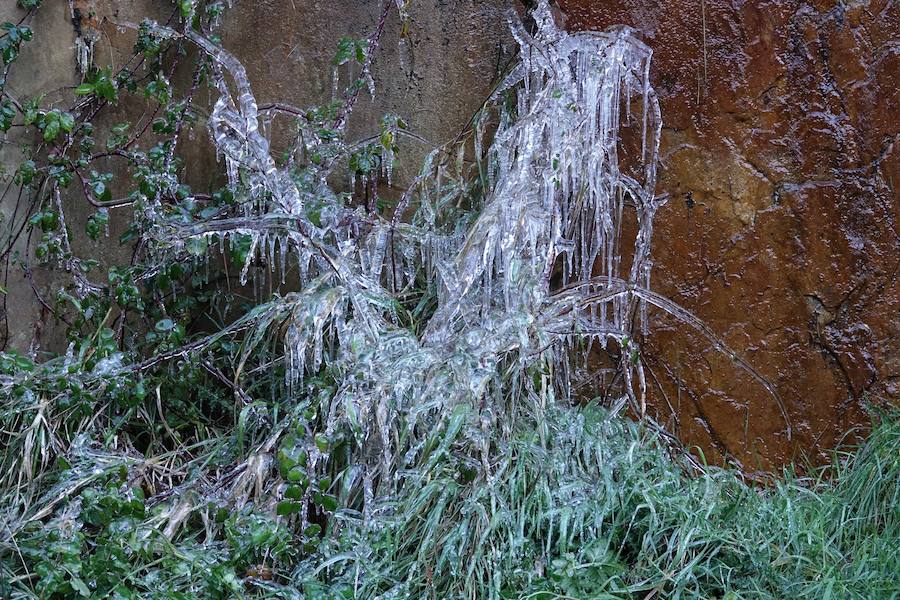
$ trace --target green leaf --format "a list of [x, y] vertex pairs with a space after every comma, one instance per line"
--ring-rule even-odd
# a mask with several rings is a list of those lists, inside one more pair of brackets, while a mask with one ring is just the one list
[[95, 90], [97, 95], [111, 102], [115, 102], [117, 99], [117, 90], [114, 84], [109, 77], [104, 76], [98, 79], [98, 81], [94, 84]]
[[75, 95], [89, 95], [95, 93], [95, 88], [94, 84], [88, 83], [83, 83], [75, 88]]
[[69, 583], [81, 596], [86, 597], [90, 597], [90, 591], [87, 585], [79, 578], [75, 576], [71, 576]]
[[296, 485], [289, 485], [284, 492], [284, 496], [289, 499], [298, 501], [302, 499], [304, 491], [300, 486]]
[[2, 105], [0, 105], [0, 130], [7, 131], [12, 127], [13, 121], [17, 113], [9, 101], [4, 101]]
[[54, 140], [58, 135], [60, 128], [60, 123], [58, 119], [53, 119], [47, 121], [44, 128], [43, 135], [43, 140], [46, 142], [50, 142]]
[[337, 500], [334, 496], [330, 495], [324, 495], [323, 493], [319, 499], [319, 503], [322, 508], [327, 511], [333, 512], [337, 509], [338, 505]]
[[74, 117], [71, 113], [65, 112], [60, 114], [59, 121], [61, 129], [69, 134], [74, 130], [75, 121]]
[[287, 476], [287, 480], [292, 483], [296, 484], [300, 487], [305, 489], [308, 486], [309, 482], [308, 478], [304, 472], [301, 467], [293, 467], [288, 471]]
[[183, 18], [188, 18], [193, 10], [193, 0], [180, 0], [179, 7], [181, 14]]
[[280, 516], [289, 516], [296, 513], [300, 512], [302, 508], [302, 504], [297, 502], [289, 501], [282, 501], [277, 504], [276, 509], [276, 514]]

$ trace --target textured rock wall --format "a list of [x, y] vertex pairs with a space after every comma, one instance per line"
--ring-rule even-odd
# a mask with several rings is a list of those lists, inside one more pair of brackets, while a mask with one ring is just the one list
[[900, 302], [897, 186], [900, 182], [900, 4], [888, 1], [832, 2], [690, 0], [661, 3], [642, 0], [561, 0], [569, 30], [600, 29], [619, 22], [635, 27], [654, 51], [651, 79], [660, 97], [664, 123], [659, 192], [672, 194], [656, 221], [654, 288], [697, 314], [773, 383], [787, 406], [794, 428], [794, 444], [788, 443], [779, 413], [762, 388], [671, 320], [659, 317], [647, 347], [654, 412], [686, 442], [699, 445], [709, 457], [732, 452], [748, 467], [772, 467], [798, 452], [820, 459], [850, 428], [867, 423], [863, 405], [900, 400]]
[[[761, 387], [677, 323], [659, 316], [646, 346], [653, 414], [686, 442], [699, 445], [710, 458], [731, 452], [749, 468], [774, 466], [800, 451], [820, 458], [849, 428], [866, 423], [865, 402], [896, 402], [900, 396], [900, 288], [898, 282], [898, 202], [893, 186], [900, 182], [900, 119], [896, 112], [900, 66], [900, 8], [890, 1], [842, 3], [610, 0], [562, 0], [568, 29], [603, 28], [616, 23], [632, 25], [655, 51], [652, 80], [660, 96], [665, 124], [659, 192], [672, 194], [669, 205], [660, 211], [656, 229], [654, 287], [697, 314], [773, 382], [788, 408], [796, 436], [788, 443], [780, 413]], [[414, 0], [409, 51], [401, 51], [397, 21], [391, 19], [376, 67], [377, 99], [361, 99], [351, 135], [361, 138], [376, 132], [380, 115], [395, 111], [433, 145], [452, 138], [484, 100], [512, 48], [503, 15], [515, 0]], [[376, 23], [380, 0], [237, 0], [223, 23], [222, 41], [246, 64], [259, 100], [309, 105], [329, 98], [332, 87], [329, 60], [341, 35], [365, 36]], [[24, 97], [44, 89], [60, 96], [79, 80], [74, 61], [77, 36], [94, 36], [97, 63], [120, 62], [130, 50], [134, 34], [127, 26], [148, 13], [162, 19], [173, 6], [164, 0], [47, 0], [33, 25], [37, 39], [27, 47], [9, 85]], [[35, 332], [42, 315], [28, 280], [15, 270], [7, 283], [12, 345], [25, 349], [37, 338], [46, 347], [60, 346], [59, 332]], [[201, 185], [217, 170], [208, 140], [199, 135], [181, 145], [190, 180]], [[428, 144], [408, 146], [396, 180], [399, 186], [412, 175]], [[127, 260], [127, 254], [113, 244], [82, 249], [111, 261]], [[140, 119], [141, 109], [124, 107], [109, 122]], [[35, 272], [36, 285], [52, 295], [54, 280]], [[15, 164], [15, 143], [2, 148], [4, 165]], [[0, 20], [13, 19], [17, 10], [0, 5]], [[126, 220], [113, 218], [113, 241]], [[71, 21], [71, 7], [78, 8], [77, 27]]]
[[[75, 36], [70, 19], [70, 12], [65, 2], [51, 3], [37, 14], [30, 27], [48, 40], [56, 40], [65, 49], [51, 52], [49, 43], [40, 52], [35, 41], [23, 45], [21, 56], [13, 68], [7, 83], [7, 89], [18, 98], [29, 98], [41, 92], [46, 92], [48, 100], [52, 101], [63, 87], [74, 85], [74, 46]], [[6, 318], [0, 321], [0, 338], [7, 346], [26, 351], [44, 337], [44, 328], [54, 326], [45, 322], [49, 312], [35, 300], [32, 282], [40, 291], [48, 286], [43, 273], [27, 273], [13, 266], [0, 281], [8, 293], [0, 295], [0, 310]], [[10, 235], [27, 217], [24, 213], [27, 203], [21, 199], [11, 186], [0, 205], [0, 238], [4, 254], [0, 263], [5, 267], [14, 261], [16, 252], [25, 252], [26, 246], [24, 240], [9, 248]], [[7, 178], [24, 158], [20, 145], [34, 140], [25, 140], [15, 127], [8, 133], [0, 146], [0, 165], [4, 178], [2, 184], [4, 188], [10, 183]], [[1, 2], [0, 7], [0, 22], [17, 22], [23, 14], [12, 2]]]

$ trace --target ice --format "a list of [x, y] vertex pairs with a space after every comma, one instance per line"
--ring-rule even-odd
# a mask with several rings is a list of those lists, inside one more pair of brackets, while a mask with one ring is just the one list
[[[254, 325], [244, 343], [247, 353], [273, 330], [283, 337], [287, 394], [299, 402], [309, 390], [303, 385], [325, 369], [336, 384], [324, 403], [326, 432], [353, 431], [352, 467], [362, 474], [363, 519], [367, 524], [405, 479], [418, 477], [415, 464], [431, 464], [458, 442], [468, 464], [479, 465], [487, 482], [492, 478], [491, 447], [512, 431], [511, 418], [520, 403], [570, 402], [587, 366], [587, 351], [605, 349], [618, 358], [622, 384], [612, 412], [630, 404], [637, 413], [644, 413], [646, 384], [638, 344], [648, 332], [648, 304], [669, 312], [700, 330], [720, 349], [735, 357], [697, 318], [650, 291], [652, 222], [664, 198], [654, 195], [662, 116], [648, 77], [652, 51], [627, 27], [571, 35], [557, 27], [545, 0], [532, 13], [538, 28], [532, 36], [513, 14], [509, 24], [522, 49], [521, 62], [507, 77], [475, 124], [474, 146], [484, 198], [474, 201], [463, 165], [464, 147], [446, 155], [433, 151], [390, 220], [348, 206], [327, 185], [331, 163], [305, 165], [302, 175], [274, 161], [245, 69], [234, 56], [194, 31], [187, 35], [215, 60], [218, 97], [208, 123], [212, 139], [225, 161], [230, 184], [248, 195], [234, 215], [189, 225], [159, 222], [153, 241], [176, 251], [192, 236], [251, 237], [250, 259], [242, 266], [241, 281], [246, 284], [252, 260], [268, 260], [270, 278], [278, 260], [283, 282], [289, 254], [296, 258], [298, 270], [289, 274], [297, 292], [275, 296], [244, 319]], [[413, 327], [403, 326], [401, 294], [420, 287], [428, 291], [437, 307]], [[299, 156], [341, 150], [309, 130], [289, 154]], [[325, 472], [330, 456], [313, 448], [309, 470]], [[633, 239], [625, 239], [623, 224], [631, 211], [638, 228]], [[454, 440], [431, 443], [429, 435], [454, 431]], [[491, 117], [499, 124], [489, 148], [486, 134]], [[393, 157], [388, 149], [383, 167], [388, 178]]]

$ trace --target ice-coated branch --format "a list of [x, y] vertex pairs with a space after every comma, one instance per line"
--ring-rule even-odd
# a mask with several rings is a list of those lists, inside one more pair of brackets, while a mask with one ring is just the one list
[[[402, 473], [425, 457], [428, 431], [444, 426], [463, 406], [473, 415], [461, 431], [466, 451], [491, 479], [490, 446], [511, 427], [523, 398], [543, 397], [524, 373], [533, 368], [549, 374], [559, 397], [572, 400], [576, 340], [606, 347], [610, 341], [617, 345], [622, 386], [614, 411], [628, 403], [644, 414], [646, 385], [638, 342], [647, 332], [649, 305], [666, 311], [695, 328], [764, 386], [788, 418], [774, 388], [693, 315], [650, 290], [653, 219], [666, 197], [654, 195], [662, 116], [648, 77], [652, 51], [625, 26], [598, 33], [569, 34], [557, 27], [545, 0], [533, 12], [538, 28], [532, 37], [512, 18], [514, 35], [522, 47], [521, 63], [501, 85], [492, 101], [500, 108], [500, 125], [490, 148], [481, 156], [481, 134], [475, 144], [486, 167], [484, 205], [469, 226], [450, 233], [437, 226], [436, 209], [424, 190], [429, 182], [440, 179], [439, 152], [433, 152], [390, 220], [344, 208], [321, 175], [313, 186], [300, 187], [289, 166], [279, 167], [259, 126], [259, 109], [244, 68], [235, 57], [197, 33], [187, 35], [219, 65], [215, 81], [219, 95], [209, 122], [213, 142], [226, 161], [231, 185], [249, 191], [238, 212], [195, 223], [157, 222], [156, 239], [177, 247], [187, 239], [249, 235], [252, 255], [259, 253], [274, 265], [277, 246], [284, 266], [287, 254], [297, 257], [300, 292], [275, 300], [267, 310], [248, 315], [239, 374], [254, 348], [273, 331], [283, 339], [287, 388], [292, 397], [301, 395], [309, 379], [326, 369], [336, 386], [327, 402], [326, 435], [350, 430], [356, 444], [351, 459], [360, 472], [365, 522], [404, 480]], [[436, 291], [436, 307], [417, 332], [401, 325], [399, 291], [410, 285]], [[330, 459], [326, 451], [309, 444], [310, 469], [323, 469]], [[623, 234], [627, 211], [634, 211], [638, 229], [632, 240]], [[390, 8], [390, 0], [370, 42], [368, 64]], [[274, 103], [266, 108], [299, 116], [299, 109]], [[335, 128], [341, 131], [354, 99], [352, 95]], [[410, 222], [403, 222], [408, 206], [420, 207]], [[505, 423], [499, 434], [491, 423]]]

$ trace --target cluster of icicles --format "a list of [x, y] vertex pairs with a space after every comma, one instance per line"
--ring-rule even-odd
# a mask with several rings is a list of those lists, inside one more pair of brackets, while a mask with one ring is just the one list
[[[232, 185], [248, 190], [248, 200], [229, 217], [185, 226], [160, 223], [153, 237], [176, 251], [191, 237], [250, 236], [256, 260], [284, 266], [287, 254], [297, 261], [300, 291], [276, 297], [252, 314], [262, 328], [282, 327], [289, 393], [303, 395], [305, 379], [327, 365], [339, 386], [328, 402], [327, 432], [350, 430], [356, 441], [354, 476], [364, 498], [363, 522], [371, 523], [380, 503], [413, 475], [429, 431], [442, 426], [458, 406], [469, 406], [473, 416], [462, 434], [470, 441], [471, 461], [491, 481], [490, 447], [508, 433], [521, 404], [570, 396], [572, 350], [615, 342], [621, 356], [622, 392], [616, 410], [629, 403], [638, 411], [643, 405], [644, 379], [632, 328], [647, 328], [647, 302], [678, 313], [678, 309], [649, 291], [652, 222], [661, 200], [654, 195], [661, 118], [658, 103], [648, 78], [651, 50], [624, 27], [600, 33], [568, 34], [557, 27], [545, 1], [532, 13], [538, 28], [532, 36], [514, 16], [511, 25], [521, 49], [521, 61], [497, 92], [497, 99], [512, 94], [517, 102], [500, 113], [500, 126], [486, 155], [488, 194], [478, 216], [464, 232], [436, 225], [441, 208], [426, 182], [437, 156], [432, 154], [414, 191], [418, 213], [408, 222], [399, 223], [344, 206], [326, 184], [326, 168], [299, 182], [292, 164], [278, 165], [272, 155], [245, 69], [232, 55], [197, 34], [192, 39], [214, 59], [219, 96], [208, 124]], [[419, 335], [396, 324], [395, 297], [412, 285], [437, 289], [438, 307]], [[320, 469], [329, 458], [309, 440], [310, 469]], [[636, 215], [636, 235], [626, 240], [622, 234], [627, 210]], [[622, 140], [626, 126], [633, 134], [635, 151], [625, 160]], [[310, 129], [296, 155], [320, 142]]]

